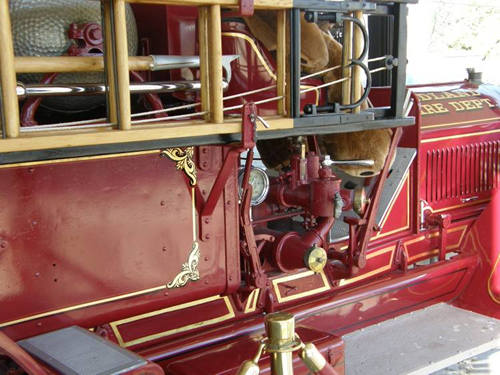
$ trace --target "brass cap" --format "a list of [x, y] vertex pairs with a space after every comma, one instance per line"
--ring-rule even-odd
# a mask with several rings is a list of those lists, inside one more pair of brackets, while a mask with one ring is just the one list
[[304, 260], [306, 267], [315, 272], [321, 272], [324, 268], [327, 262], [327, 254], [325, 250], [320, 247], [314, 246], [307, 250], [304, 256]]
[[279, 312], [277, 313], [273, 313], [266, 316], [265, 321], [266, 334], [268, 338], [268, 349], [273, 350], [285, 350], [292, 347], [296, 344], [295, 339], [295, 322], [293, 314]]

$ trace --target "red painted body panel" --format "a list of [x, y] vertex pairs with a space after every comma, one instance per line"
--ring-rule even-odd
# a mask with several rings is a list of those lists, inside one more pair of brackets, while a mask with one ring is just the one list
[[500, 158], [498, 130], [500, 123], [500, 110], [490, 86], [485, 85], [473, 86], [466, 83], [414, 88], [416, 99], [421, 108], [421, 119], [422, 137], [418, 160], [424, 169], [420, 177], [420, 199], [424, 199], [434, 211], [444, 212], [451, 211], [453, 216], [460, 215], [461, 208], [486, 202], [491, 198], [491, 190], [498, 187], [498, 166]]
[[[100, 324], [156, 307], [175, 305], [192, 300], [229, 292], [227, 279], [239, 279], [237, 233], [226, 229], [226, 220], [237, 224], [235, 203], [229, 209], [225, 209], [224, 199], [219, 201], [214, 212], [211, 239], [200, 244], [202, 256], [199, 266], [203, 278], [201, 282], [188, 284], [184, 289], [168, 289], [164, 286], [174, 279], [186, 261], [192, 245], [194, 229], [192, 196], [183, 173], [177, 170], [174, 162], [155, 152], [145, 155], [32, 165], [0, 169], [1, 180], [5, 182], [0, 211], [0, 236], [4, 245], [1, 256], [2, 296], [5, 306], [0, 312], [0, 326], [27, 317], [100, 301], [142, 291], [145, 296], [139, 299], [119, 301], [104, 308], [96, 307], [93, 314], [78, 313], [63, 321], [81, 325]], [[207, 192], [213, 183], [218, 169], [216, 164], [212, 170], [200, 170], [198, 175], [199, 187]], [[226, 187], [232, 197], [236, 196], [236, 166]], [[43, 321], [35, 320], [25, 332], [22, 328], [13, 337], [18, 339], [32, 333], [33, 326], [43, 325]], [[222, 148], [216, 147], [220, 167]], [[51, 325], [34, 329], [39, 332], [50, 329]], [[151, 288], [159, 288], [148, 293]]]
[[456, 302], [456, 306], [500, 319], [500, 268], [498, 267], [500, 260], [500, 234], [498, 230], [498, 223], [500, 212], [500, 191], [496, 190], [492, 200], [487, 208], [473, 225], [465, 240], [466, 246], [464, 247], [468, 252], [478, 254], [480, 258], [478, 269], [467, 288]]
[[[9, 298], [18, 298], [17, 308], [4, 310], [2, 322], [159, 286], [171, 280], [185, 259], [192, 241], [190, 190], [185, 178], [172, 161], [155, 154], [54, 163], [0, 169], [3, 180], [11, 182], [3, 193], [2, 222], [11, 224], [2, 228], [2, 239], [6, 245], [0, 256], [10, 291], [19, 290]], [[396, 315], [442, 301], [453, 301], [466, 286], [477, 263], [476, 250], [470, 250], [464, 239], [482, 204], [457, 209], [470, 219], [455, 221], [448, 230], [448, 251], [469, 250], [470, 257], [456, 257], [446, 262], [402, 272], [399, 245], [405, 253], [409, 264], [435, 257], [440, 235], [436, 228], [417, 234], [416, 214], [419, 208], [414, 198], [415, 167], [413, 165], [380, 233], [371, 240], [366, 268], [353, 279], [336, 282], [306, 276], [279, 283], [273, 293], [277, 302], [276, 309], [292, 311], [301, 322], [322, 331], [342, 334]], [[16, 339], [74, 324], [90, 327], [102, 325], [111, 340], [121, 341], [106, 323], [115, 322], [123, 344], [152, 360], [167, 358], [250, 332], [262, 330], [262, 306], [256, 300], [253, 310], [244, 311], [252, 303], [244, 300], [241, 312], [234, 298], [217, 299], [193, 307], [191, 302], [227, 291], [228, 276], [225, 270], [238, 271], [237, 206], [224, 204], [220, 201], [215, 212], [217, 218], [214, 222], [215, 238], [201, 244], [202, 254], [209, 257], [200, 264], [201, 281], [176, 290], [163, 290], [74, 310], [5, 327], [4, 332]], [[197, 156], [200, 190], [205, 200], [223, 160], [220, 147], [206, 147], [207, 151]], [[224, 194], [224, 202], [237, 202], [236, 164]], [[147, 312], [154, 312], [151, 318], [136, 318]], [[411, 146], [412, 138], [407, 136], [402, 141]], [[173, 257], [168, 259], [169, 248], [175, 248]], [[141, 250], [137, 253], [129, 251], [131, 245]], [[165, 308], [173, 305], [174, 310], [163, 313]], [[183, 240], [186, 251], [178, 251]], [[240, 277], [233, 272], [235, 286]], [[26, 304], [25, 293], [33, 293]], [[14, 253], [11, 247], [25, 249]], [[118, 322], [134, 316], [131, 322]], [[271, 280], [278, 280], [283, 276], [278, 275]], [[135, 212], [131, 221], [129, 212]], [[81, 269], [87, 272], [83, 278]]]

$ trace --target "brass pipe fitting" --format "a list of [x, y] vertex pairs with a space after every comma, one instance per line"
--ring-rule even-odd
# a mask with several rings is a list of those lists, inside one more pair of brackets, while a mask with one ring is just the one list
[[293, 352], [298, 351], [299, 356], [309, 370], [313, 373], [320, 375], [337, 375], [336, 371], [332, 367], [323, 356], [313, 343], [304, 344], [295, 332], [295, 324], [294, 315], [287, 313], [279, 312], [267, 315], [265, 319], [265, 329], [267, 337], [262, 340], [256, 355], [253, 360], [248, 360], [243, 362], [237, 372], [237, 375], [258, 375], [260, 370], [258, 363], [263, 352], [269, 352], [271, 359], [271, 375], [293, 375], [293, 362], [292, 358]]
[[293, 315], [288, 313], [274, 313], [266, 316], [265, 323], [266, 334], [268, 338], [266, 350], [271, 353], [271, 370], [273, 375], [289, 375], [293, 374], [292, 352], [301, 344], [295, 334], [295, 321]]

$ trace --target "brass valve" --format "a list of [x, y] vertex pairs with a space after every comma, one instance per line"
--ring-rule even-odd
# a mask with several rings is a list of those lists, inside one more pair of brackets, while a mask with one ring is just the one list
[[304, 256], [304, 262], [308, 269], [312, 270], [314, 272], [318, 273], [322, 271], [326, 265], [327, 261], [327, 255], [326, 251], [322, 248], [315, 245], [309, 249]]
[[335, 371], [323, 356], [313, 343], [303, 343], [300, 338], [295, 332], [295, 323], [293, 315], [288, 313], [273, 313], [266, 316], [265, 322], [265, 326], [267, 338], [263, 339], [260, 344], [256, 355], [253, 360], [244, 361], [238, 370], [237, 375], [258, 375], [260, 370], [258, 362], [262, 354], [267, 351], [271, 356], [271, 375], [293, 375], [293, 352], [298, 351], [299, 356], [310, 371], [315, 374], [336, 375]]

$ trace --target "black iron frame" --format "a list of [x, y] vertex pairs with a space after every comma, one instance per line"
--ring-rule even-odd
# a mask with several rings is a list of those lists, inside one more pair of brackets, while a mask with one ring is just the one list
[[[294, 120], [294, 127], [300, 127], [317, 126], [321, 125], [328, 126], [349, 122], [357, 122], [361, 120], [366, 122], [363, 128], [367, 130], [373, 128], [372, 121], [384, 119], [390, 122], [390, 127], [406, 126], [408, 122], [404, 118], [404, 104], [406, 92], [407, 34], [407, 3], [417, 3], [417, 0], [384, 1], [349, 1], [335, 2], [320, 0], [295, 0], [293, 9], [290, 16], [290, 38], [291, 42], [290, 70], [291, 74], [290, 81], [293, 88], [291, 99], [292, 116]], [[301, 114], [300, 107], [300, 10], [319, 13], [324, 17], [328, 13], [333, 17], [337, 14], [343, 14], [358, 10], [370, 16], [388, 17], [393, 19], [391, 33], [393, 37], [392, 50], [392, 56], [397, 63], [391, 66], [391, 107], [374, 111], [363, 112], [364, 118], [356, 114], [351, 115], [339, 112], [339, 109], [346, 109], [336, 102], [329, 105], [331, 112], [324, 114], [318, 114], [314, 106], [311, 114]], [[371, 88], [371, 77], [367, 77], [368, 84], [365, 93]], [[348, 119], [350, 115], [354, 119]]]

